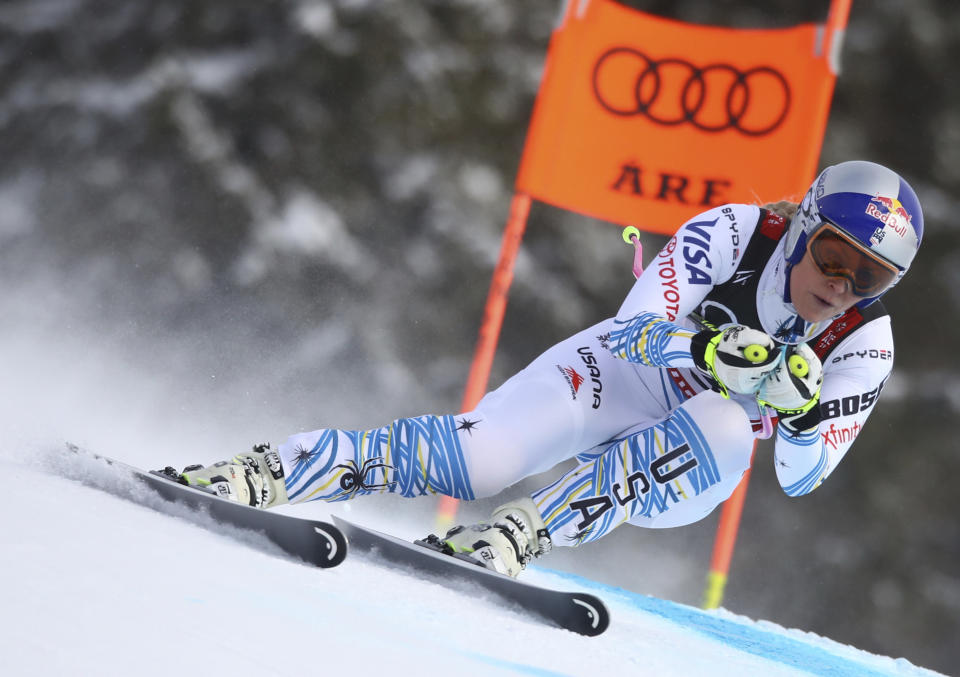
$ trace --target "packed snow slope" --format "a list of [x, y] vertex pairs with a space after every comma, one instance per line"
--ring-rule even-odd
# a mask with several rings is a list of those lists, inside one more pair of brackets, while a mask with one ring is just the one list
[[[148, 492], [105, 467], [68, 457], [56, 441], [35, 446], [5, 442], [0, 450], [0, 470], [5, 490], [0, 568], [5, 583], [0, 594], [3, 627], [0, 640], [5, 675], [210, 675], [248, 676], [310, 674], [472, 675], [593, 675], [597, 674], [746, 676], [829, 675], [934, 675], [903, 660], [877, 656], [812, 635], [719, 612], [709, 613], [540, 568], [525, 571], [525, 580], [550, 587], [589, 590], [606, 600], [612, 617], [610, 629], [594, 639], [553, 628], [470, 587], [452, 588], [356, 554], [336, 569], [319, 570], [277, 554], [260, 536], [232, 531], [210, 532], [210, 523], [177, 509], [160, 512]], [[282, 509], [316, 517], [333, 510], [358, 522], [411, 538], [422, 534], [426, 522], [400, 523], [371, 501], [333, 506], [289, 506]], [[142, 465], [146, 462], [133, 453], [123, 460]]]

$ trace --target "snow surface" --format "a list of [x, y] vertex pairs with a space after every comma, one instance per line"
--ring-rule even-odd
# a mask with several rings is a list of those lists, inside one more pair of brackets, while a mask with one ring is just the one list
[[[4, 675], [277, 675], [308, 674], [475, 675], [765, 675], [935, 675], [904, 660], [877, 656], [809, 634], [735, 616], [725, 611], [708, 612], [613, 588], [538, 567], [524, 573], [526, 581], [558, 588], [590, 590], [606, 600], [612, 616], [610, 628], [600, 637], [588, 638], [551, 627], [468, 587], [450, 588], [356, 554], [334, 570], [317, 569], [281, 556], [255, 534], [211, 533], [198, 518], [175, 508], [169, 515], [127, 499], [131, 497], [156, 506], [148, 491], [102, 466], [70, 458], [58, 442], [21, 443], [4, 434], [0, 450], [0, 471], [5, 489], [0, 556], [2, 627], [0, 647]], [[388, 510], [358, 501], [353, 505], [287, 506], [281, 510], [318, 517], [328, 510], [409, 539], [425, 532], [424, 523], [398, 523]], [[142, 465], [148, 462], [133, 452], [122, 460]]]

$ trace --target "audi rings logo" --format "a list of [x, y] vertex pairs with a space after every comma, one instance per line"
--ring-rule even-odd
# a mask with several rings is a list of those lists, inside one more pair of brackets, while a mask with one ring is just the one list
[[642, 116], [659, 125], [673, 126], [689, 123], [702, 131], [712, 133], [732, 129], [749, 136], [767, 135], [781, 125], [788, 113], [791, 101], [790, 87], [782, 73], [768, 66], [759, 66], [742, 72], [729, 64], [715, 63], [700, 68], [680, 58], [652, 59], [636, 49], [628, 47], [614, 47], [602, 54], [593, 67], [592, 86], [596, 99], [605, 110], [617, 116]]

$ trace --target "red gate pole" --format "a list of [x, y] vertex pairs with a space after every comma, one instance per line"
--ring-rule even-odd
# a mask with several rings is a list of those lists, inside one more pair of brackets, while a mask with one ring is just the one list
[[[749, 468], [737, 488], [728, 500], [724, 503], [715, 540], [703, 603], [704, 609], [713, 609], [719, 607], [722, 602], [736, 540], [750, 476]], [[843, 35], [848, 21], [852, 0], [832, 0], [826, 23], [826, 36], [825, 47], [831, 66], [835, 73], [839, 70], [839, 53]], [[754, 455], [757, 450], [754, 442]]]
[[[476, 347], [461, 406], [461, 411], [473, 410], [486, 391], [507, 304], [508, 292], [513, 280], [515, 263], [524, 234], [532, 200], [527, 194], [515, 193], [511, 202], [498, 262], [492, 277]], [[437, 511], [436, 524], [441, 533], [450, 527], [455, 519], [458, 503], [456, 499], [442, 495]]]
[[[751, 472], [748, 467], [737, 487], [723, 506], [717, 531], [703, 602], [703, 609], [717, 609], [722, 602], [729, 572]], [[756, 440], [750, 462], [756, 452]]]

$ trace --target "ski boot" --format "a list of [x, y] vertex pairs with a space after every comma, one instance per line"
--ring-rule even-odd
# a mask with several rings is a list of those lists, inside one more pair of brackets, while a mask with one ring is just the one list
[[466, 526], [458, 526], [449, 530], [444, 538], [431, 535], [418, 543], [449, 555], [471, 560], [475, 563], [502, 574], [515, 577], [523, 570], [531, 559], [544, 555], [552, 549], [552, 542], [543, 520], [531, 498], [524, 498], [502, 505], [494, 511], [490, 523], [482, 523]]
[[225, 498], [259, 508], [269, 508], [288, 502], [284, 479], [284, 473], [278, 454], [270, 448], [270, 444], [261, 444], [253, 447], [252, 451], [239, 454], [228, 460], [218, 462], [206, 467], [199, 465], [188, 466], [180, 473], [167, 466], [162, 473], [183, 484], [200, 488]]

